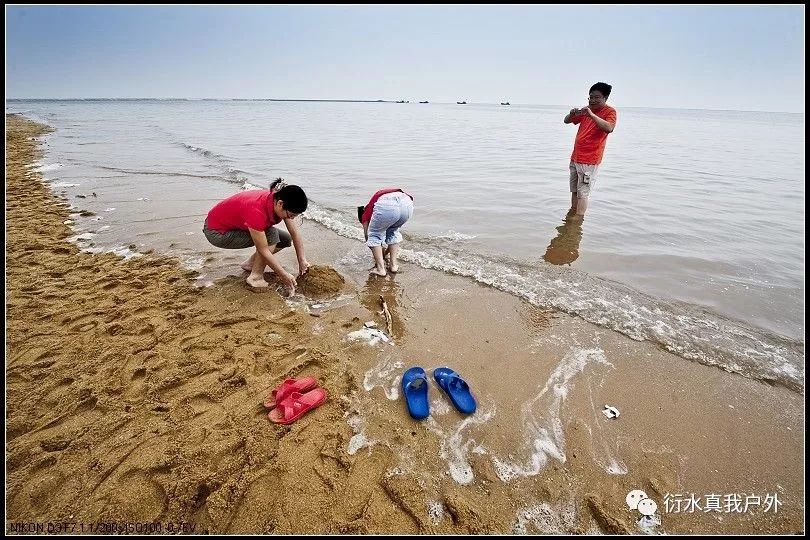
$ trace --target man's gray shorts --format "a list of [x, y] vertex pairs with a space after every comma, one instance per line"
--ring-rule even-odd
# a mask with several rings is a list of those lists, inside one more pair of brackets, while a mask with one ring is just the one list
[[570, 176], [569, 182], [571, 193], [577, 193], [577, 198], [587, 198], [589, 194], [597, 175], [598, 165], [576, 163], [571, 161], [569, 166]]
[[[208, 241], [214, 246], [226, 249], [243, 249], [255, 246], [248, 230], [230, 230], [224, 233], [209, 229], [206, 220], [204, 225], [203, 232]], [[276, 245], [277, 250], [291, 246], [292, 242], [291, 237], [287, 231], [280, 230], [272, 226], [264, 231], [270, 247]]]

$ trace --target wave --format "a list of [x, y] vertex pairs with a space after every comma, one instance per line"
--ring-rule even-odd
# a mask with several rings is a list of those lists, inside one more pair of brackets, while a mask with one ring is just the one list
[[222, 155], [200, 147], [195, 146], [185, 143], [178, 143], [183, 147], [193, 152], [208, 158], [212, 158], [217, 159], [223, 161], [230, 161], [229, 159]]
[[229, 181], [228, 179], [217, 175], [203, 175], [188, 173], [173, 171], [143, 170], [128, 169], [101, 165], [97, 165], [98, 168], [105, 170], [113, 171], [126, 174], [140, 175], [157, 176], [182, 177], [204, 179], [221, 180]]
[[[449, 246], [439, 237], [422, 237], [410, 234], [409, 248], [401, 251], [400, 259], [427, 268], [467, 277], [523, 299], [538, 307], [551, 308], [577, 316], [589, 322], [621, 333], [637, 341], [649, 341], [680, 357], [802, 392], [804, 387], [804, 344], [739, 322], [690, 304], [656, 298], [621, 284], [574, 269], [541, 262], [532, 264], [503, 257], [485, 256]], [[362, 229], [342, 212], [310, 203], [306, 216], [344, 237], [363, 241]]]
[[238, 183], [246, 186], [248, 181], [249, 173], [241, 169], [232, 166], [233, 160], [229, 157], [198, 146], [193, 145], [183, 142], [178, 142], [179, 145], [189, 151], [205, 158], [222, 171], [223, 179], [231, 183]]

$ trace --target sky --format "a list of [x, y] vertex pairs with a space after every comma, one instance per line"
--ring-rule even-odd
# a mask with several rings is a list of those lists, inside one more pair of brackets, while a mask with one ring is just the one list
[[360, 6], [6, 6], [6, 98], [229, 98], [419, 100], [583, 106], [591, 85], [601, 80], [614, 86], [607, 103], [615, 106], [804, 112], [804, 6], [798, 4], [778, 6]]

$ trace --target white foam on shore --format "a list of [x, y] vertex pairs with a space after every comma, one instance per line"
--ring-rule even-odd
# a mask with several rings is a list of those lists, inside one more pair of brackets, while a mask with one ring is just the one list
[[[575, 522], [575, 517], [572, 510], [560, 507], [554, 508], [547, 503], [541, 503], [536, 505], [525, 508], [518, 511], [512, 529], [513, 534], [525, 535], [530, 533], [549, 534], [566, 534], [566, 531], [571, 530]], [[530, 525], [534, 530], [528, 531]]]
[[113, 248], [108, 251], [126, 259], [141, 257], [144, 255], [126, 246], [119, 246]]
[[659, 513], [656, 513], [651, 516], [642, 516], [636, 523], [639, 530], [646, 535], [653, 535], [664, 534], [659, 529], [661, 525], [661, 517]]
[[304, 297], [305, 299], [304, 305], [305, 305], [307, 311], [311, 312], [313, 309], [323, 313], [349, 304], [357, 298], [353, 295], [343, 294], [335, 298], [327, 300], [316, 300]]
[[133, 250], [126, 246], [120, 246], [111, 248], [91, 247], [82, 247], [80, 244], [80, 251], [93, 254], [112, 253], [126, 260], [143, 256], [143, 254]]
[[438, 235], [434, 236], [434, 238], [439, 239], [454, 241], [458, 242], [459, 241], [471, 240], [477, 237], [476, 235], [466, 234], [455, 231], [451, 229], [445, 233]]
[[396, 400], [399, 396], [399, 383], [401, 379], [401, 374], [404, 363], [391, 355], [387, 355], [373, 367], [365, 372], [364, 376], [363, 385], [364, 389], [368, 392], [377, 387], [381, 387], [389, 400]]
[[85, 232], [70, 237], [65, 240], [72, 243], [80, 243], [84, 242], [84, 243], [88, 242], [95, 237], [95, 233], [89, 232]]
[[205, 257], [197, 257], [189, 256], [181, 259], [182, 263], [184, 267], [190, 270], [199, 271], [204, 267], [205, 261]]
[[358, 223], [355, 225], [351, 225], [340, 219], [336, 213], [322, 208], [311, 203], [307, 210], [306, 215], [307, 219], [311, 219], [319, 223], [336, 232], [342, 236], [358, 240], [365, 241], [362, 227]]
[[54, 171], [59, 169], [64, 166], [60, 163], [48, 164], [44, 164], [40, 162], [33, 166], [31, 170], [40, 173]]
[[485, 452], [482, 446], [466, 433], [472, 427], [485, 423], [495, 416], [495, 409], [484, 411], [480, 409], [474, 414], [466, 417], [454, 425], [449, 432], [445, 432], [435, 419], [429, 416], [425, 424], [428, 429], [437, 434], [441, 442], [441, 447], [439, 453], [440, 457], [448, 463], [448, 472], [453, 480], [462, 485], [469, 485], [474, 479], [474, 474], [468, 458], [470, 453], [480, 454]]
[[379, 330], [364, 327], [359, 330], [348, 333], [345, 339], [352, 341], [365, 341], [370, 346], [375, 346], [381, 343], [392, 343], [389, 337]]
[[364, 431], [365, 423], [364, 419], [358, 414], [350, 416], [347, 420], [347, 423], [352, 429], [355, 434], [351, 438], [347, 446], [347, 453], [350, 455], [355, 455], [361, 448], [366, 447], [370, 448], [379, 442], [368, 437], [367, 437]]
[[452, 412], [452, 408], [446, 397], [440, 395], [433, 397], [430, 402], [430, 411], [431, 415], [440, 416], [447, 414]]
[[443, 520], [445, 513], [443, 504], [439, 501], [428, 501], [427, 506], [427, 513], [430, 520], [433, 525], [437, 525]]
[[590, 364], [610, 365], [607, 361], [603, 350], [598, 348], [586, 349], [572, 348], [562, 359], [551, 374], [545, 384], [534, 398], [522, 406], [521, 417], [524, 436], [524, 446], [529, 449], [529, 458], [522, 463], [493, 456], [492, 460], [497, 476], [504, 482], [508, 482], [518, 477], [526, 477], [535, 475], [545, 468], [549, 457], [564, 463], [566, 461], [563, 425], [561, 418], [562, 404], [568, 394], [572, 379], [586, 368]]
[[628, 473], [628, 468], [618, 456], [618, 450], [614, 452], [609, 444], [607, 439], [602, 432], [602, 422], [608, 420], [603, 417], [602, 411], [597, 409], [596, 405], [593, 400], [593, 393], [592, 388], [589, 388], [589, 398], [594, 420], [593, 424], [597, 431], [595, 436], [589, 424], [586, 426], [591, 436], [591, 440], [593, 447], [594, 457], [594, 461], [600, 465], [608, 474], [615, 475], [623, 475]]
[[77, 187], [81, 185], [77, 183], [61, 182], [55, 182], [50, 184], [52, 188], [73, 187]]
[[369, 447], [373, 445], [366, 437], [364, 433], [358, 433], [351, 437], [347, 447], [347, 453], [350, 455], [355, 455], [357, 451], [364, 447]]

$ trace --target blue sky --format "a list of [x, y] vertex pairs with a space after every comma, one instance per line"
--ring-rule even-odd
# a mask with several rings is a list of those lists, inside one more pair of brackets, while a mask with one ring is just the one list
[[202, 6], [48, 6], [6, 6], [6, 97], [16, 98], [137, 97], [363, 99], [498, 102], [567, 105], [583, 104], [591, 84], [602, 80], [615, 86], [608, 102], [616, 106], [728, 109], [804, 112], [804, 6], [549, 6], [258, 6], [224, 7]]

